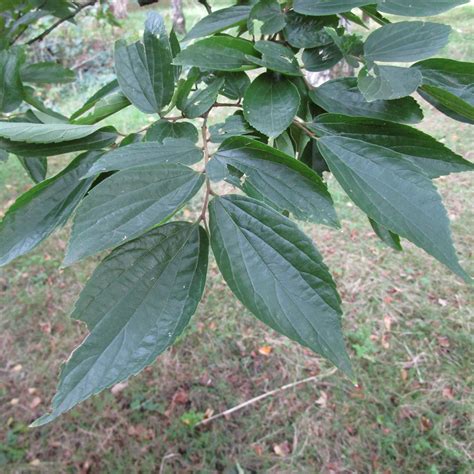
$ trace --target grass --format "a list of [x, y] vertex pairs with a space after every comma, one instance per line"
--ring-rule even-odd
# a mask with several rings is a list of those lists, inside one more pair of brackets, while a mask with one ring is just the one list
[[[332, 270], [345, 305], [344, 331], [360, 384], [356, 389], [339, 373], [266, 399], [206, 427], [192, 428], [205, 414], [216, 413], [277, 387], [313, 375], [326, 373], [331, 367], [319, 357], [267, 329], [236, 302], [211, 261], [204, 298], [185, 335], [155, 363], [114, 393], [107, 391], [86, 402], [44, 429], [29, 430], [26, 425], [46, 411], [55, 387], [60, 364], [87, 333], [82, 324], [68, 318], [69, 309], [99, 259], [94, 257], [77, 266], [60, 268], [69, 229], [61, 230], [32, 252], [0, 271], [0, 282], [0, 472], [122, 472], [207, 473], [222, 472], [327, 473], [365, 472], [382, 473], [469, 473], [474, 471], [472, 440], [473, 387], [472, 290], [420, 250], [405, 242], [403, 254], [393, 252], [377, 240], [362, 213], [355, 208], [334, 180], [328, 180], [342, 224], [341, 231], [305, 225]], [[469, 175], [455, 175], [436, 181], [444, 198], [462, 264], [473, 273], [472, 252], [473, 192]], [[425, 106], [427, 119], [422, 128], [472, 160], [472, 137], [467, 126], [456, 123]], [[436, 19], [454, 24], [457, 32], [444, 56], [473, 60], [472, 47], [466, 39], [472, 32], [473, 7], [464, 7]], [[0, 166], [0, 214], [31, 184], [16, 159]], [[143, 116], [129, 108], [117, 117], [120, 130], [147, 122]], [[143, 13], [133, 12], [124, 31], [131, 37], [141, 28]], [[62, 102], [67, 113], [82, 101], [70, 98]], [[51, 159], [52, 171], [64, 166], [65, 157]], [[90, 83], [79, 92], [83, 98], [98, 86]], [[64, 90], [54, 89], [51, 95], [64, 96]], [[192, 204], [189, 217], [197, 211]]]

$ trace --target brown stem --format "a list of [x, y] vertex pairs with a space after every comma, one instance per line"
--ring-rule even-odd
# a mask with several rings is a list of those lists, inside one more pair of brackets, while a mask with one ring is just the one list
[[86, 8], [95, 4], [98, 0], [89, 0], [89, 1], [80, 6], [73, 12], [69, 15], [60, 19], [51, 25], [51, 26], [35, 37], [27, 42], [26, 44], [29, 45], [33, 44], [34, 42], [41, 41], [49, 34], [60, 25], [65, 22], [73, 18], [81, 11]]
[[294, 119], [292, 123], [301, 129], [309, 136], [312, 138], [317, 140], [318, 138], [315, 133], [314, 133], [310, 130], [301, 122], [296, 119]]
[[241, 106], [241, 104], [239, 103], [221, 103], [217, 102], [212, 106], [215, 107], [231, 107], [240, 108]]
[[[208, 112], [203, 117], [203, 123], [201, 129], [203, 145], [204, 159], [204, 165], [206, 169], [210, 157], [208, 145], [208, 129], [207, 124]], [[207, 230], [208, 230], [207, 226], [206, 215], [210, 195], [213, 194], [208, 176], [206, 176], [206, 190], [204, 198], [203, 205], [201, 213], [199, 220], [204, 222]]]

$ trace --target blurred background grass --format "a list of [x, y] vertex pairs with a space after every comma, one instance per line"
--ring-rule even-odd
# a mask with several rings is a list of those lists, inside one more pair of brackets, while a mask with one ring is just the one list
[[[474, 473], [472, 442], [473, 387], [472, 291], [446, 269], [408, 242], [403, 254], [394, 253], [377, 240], [363, 214], [355, 208], [333, 179], [328, 180], [342, 224], [341, 231], [305, 225], [333, 272], [344, 303], [344, 331], [361, 387], [355, 389], [339, 372], [313, 384], [307, 384], [272, 397], [204, 427], [192, 428], [197, 421], [279, 386], [328, 371], [330, 366], [317, 356], [269, 330], [245, 310], [226, 287], [212, 259], [203, 301], [181, 340], [141, 374], [112, 391], [106, 391], [43, 429], [28, 430], [27, 424], [48, 409], [61, 363], [86, 334], [84, 325], [67, 317], [69, 310], [99, 258], [93, 258], [67, 269], [60, 268], [69, 229], [56, 232], [47, 242], [0, 271], [0, 472], [202, 472], [344, 473], [349, 472], [399, 473]], [[132, 10], [120, 29], [104, 25], [85, 15], [76, 27], [64, 25], [36, 53], [40, 59], [53, 55], [78, 72], [78, 83], [46, 90], [45, 97], [63, 112], [71, 112], [113, 75], [112, 46], [116, 38], [136, 39], [141, 33], [147, 9]], [[473, 182], [467, 174], [441, 178], [436, 181], [446, 204], [461, 262], [472, 273]], [[451, 42], [440, 56], [474, 61], [474, 6], [465, 6], [433, 19], [454, 26]], [[421, 128], [469, 159], [473, 159], [473, 133], [467, 126], [448, 119], [423, 103], [426, 119]], [[12, 158], [0, 167], [0, 216], [31, 183], [18, 162]], [[153, 119], [129, 107], [110, 120], [123, 132], [135, 130]], [[196, 2], [186, 0], [185, 11], [188, 29], [206, 11]], [[52, 173], [65, 165], [67, 156], [50, 159]], [[191, 219], [200, 207], [197, 200], [181, 217]], [[170, 24], [169, 7], [160, 3], [160, 10]], [[211, 117], [214, 122], [224, 119], [220, 109]]]

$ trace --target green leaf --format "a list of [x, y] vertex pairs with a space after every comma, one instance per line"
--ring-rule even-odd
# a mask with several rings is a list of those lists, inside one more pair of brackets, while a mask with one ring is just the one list
[[67, 124], [40, 124], [24, 123], [2, 122], [0, 129], [0, 137], [15, 141], [40, 144], [65, 142], [82, 138], [92, 134], [101, 128], [98, 126], [73, 125]]
[[170, 103], [174, 89], [174, 73], [172, 62], [171, 46], [165, 33], [161, 18], [157, 13], [146, 21], [143, 43], [137, 42], [128, 46], [122, 41], [116, 42], [115, 53], [115, 65], [118, 81], [124, 94], [137, 108], [146, 113], [156, 113]]
[[[42, 156], [51, 156], [85, 150], [97, 150], [110, 145], [116, 141], [117, 134], [112, 127], [106, 127], [82, 138], [56, 143], [28, 143], [17, 141], [13, 141], [0, 138], [0, 148], [4, 149], [13, 154], [24, 156], [31, 156], [35, 157]], [[69, 125], [73, 128], [78, 126]], [[39, 137], [39, 134], [34, 135]]]
[[256, 68], [248, 59], [247, 56], [257, 56], [252, 42], [243, 39], [227, 36], [213, 36], [199, 41], [189, 46], [178, 54], [174, 60], [174, 64], [186, 66], [196, 66], [203, 70], [230, 71], [239, 71]]
[[147, 131], [144, 138], [145, 141], [153, 141], [161, 143], [167, 138], [181, 138], [186, 139], [195, 144], [198, 140], [198, 132], [195, 126], [189, 122], [173, 122], [166, 120], [159, 120], [152, 125]]
[[182, 110], [184, 115], [189, 118], [195, 118], [199, 117], [208, 111], [215, 103], [220, 90], [224, 86], [225, 78], [217, 78], [203, 88], [197, 90], [189, 96]]
[[370, 71], [365, 67], [360, 70], [358, 77], [358, 86], [367, 101], [371, 102], [375, 100], [390, 100], [397, 99], [408, 96], [417, 90], [422, 81], [422, 75], [415, 69], [392, 66], [382, 66], [374, 65], [373, 71]]
[[431, 16], [440, 14], [453, 8], [459, 5], [469, 3], [469, 0], [400, 0], [378, 0], [377, 9], [386, 13], [404, 16], [418, 17], [419, 16]]
[[374, 231], [379, 238], [388, 246], [393, 249], [397, 251], [402, 251], [403, 249], [400, 243], [400, 237], [396, 234], [390, 231], [373, 220], [373, 219], [369, 218], [369, 221]]
[[102, 172], [121, 170], [131, 168], [164, 164], [183, 164], [190, 165], [201, 161], [203, 156], [202, 151], [187, 139], [182, 139], [166, 138], [163, 144], [156, 142], [145, 142], [135, 143], [117, 148], [105, 154], [98, 160], [94, 164], [88, 171], [87, 177], [96, 175]]
[[116, 92], [105, 97], [97, 101], [90, 113], [77, 119], [72, 122], [76, 124], [90, 125], [94, 124], [122, 110], [130, 105], [130, 101], [120, 92]]
[[116, 79], [113, 80], [102, 87], [85, 102], [82, 107], [75, 112], [71, 115], [70, 120], [72, 121], [94, 107], [100, 100], [109, 95], [120, 91], [120, 88]]
[[255, 44], [255, 49], [262, 54], [262, 58], [257, 58], [253, 56], [249, 56], [248, 59], [255, 64], [286, 75], [295, 76], [301, 76], [302, 74], [300, 70], [298, 62], [290, 49], [280, 44], [270, 41], [257, 41]]
[[267, 136], [273, 138], [279, 135], [290, 126], [297, 113], [300, 102], [300, 97], [297, 88], [288, 80], [284, 78], [279, 79], [268, 72], [257, 77], [248, 88], [244, 96], [243, 109], [246, 120], [256, 129]]
[[279, 32], [285, 27], [286, 23], [285, 17], [277, 0], [259, 0], [253, 6], [250, 13], [248, 23], [248, 30], [253, 34], [253, 23], [255, 20], [262, 23], [260, 30], [262, 35], [272, 35]]
[[35, 183], [39, 183], [45, 179], [47, 174], [47, 159], [44, 157], [27, 157], [17, 156], [19, 161], [30, 177]]
[[202, 19], [189, 31], [185, 38], [187, 40], [198, 38], [214, 34], [236, 26], [245, 24], [251, 10], [251, 6], [243, 5], [235, 5], [230, 7], [215, 11]]
[[62, 369], [57, 393], [53, 400], [52, 412], [35, 421], [32, 426], [40, 426], [49, 422], [87, 398], [139, 372], [173, 344], [186, 327], [200, 300], [204, 289], [208, 258], [208, 238], [203, 228], [183, 222], [173, 222], [153, 230], [137, 239], [118, 248], [102, 261], [86, 285], [75, 306], [72, 317], [87, 323], [90, 333], [79, 347], [75, 350]]
[[339, 223], [333, 206], [333, 202], [325, 184], [318, 175], [301, 162], [269, 146], [245, 137], [233, 137], [224, 141], [209, 163], [209, 176], [213, 179], [211, 171], [213, 166], [217, 166], [225, 172], [219, 179], [227, 178], [229, 182], [238, 186], [248, 195], [254, 198], [265, 202], [280, 212], [291, 212], [297, 219], [308, 220], [339, 228]]
[[469, 277], [459, 264], [451, 238], [448, 218], [440, 197], [430, 179], [415, 165], [401, 154], [376, 145], [345, 137], [322, 137], [317, 143], [332, 172], [350, 198], [372, 219], [392, 232], [408, 239], [444, 264], [454, 272], [469, 282]]
[[393, 62], [410, 62], [428, 58], [441, 49], [448, 43], [449, 37], [451, 30], [450, 26], [435, 23], [416, 21], [404, 21], [385, 25], [371, 33], [366, 40], [364, 46], [364, 55], [366, 59], [370, 61]]
[[331, 16], [315, 18], [297, 14], [291, 10], [286, 16], [286, 20], [287, 24], [284, 30], [284, 35], [289, 44], [296, 48], [313, 48], [331, 44], [333, 40], [324, 29], [324, 27], [336, 27], [339, 21], [337, 16]]
[[17, 48], [11, 48], [6, 50], [0, 51], [0, 112], [4, 112], [6, 113], [14, 111], [21, 103], [23, 99], [23, 93], [20, 75], [21, 51]]
[[210, 138], [213, 143], [220, 143], [226, 139], [235, 136], [241, 136], [245, 135], [251, 137], [258, 137], [258, 132], [250, 126], [243, 116], [241, 110], [233, 115], [227, 117], [224, 123], [215, 124], [210, 127]]
[[421, 72], [423, 79], [423, 85], [420, 91], [419, 91], [424, 98], [445, 113], [445, 108], [448, 111], [460, 116], [463, 121], [467, 118], [468, 123], [474, 123], [474, 63], [469, 63], [446, 59], [430, 59], [415, 64], [411, 67]]
[[401, 154], [415, 165], [422, 169], [425, 174], [431, 178], [435, 178], [452, 173], [474, 170], [474, 165], [461, 157], [430, 136], [417, 129], [404, 125], [392, 123], [374, 119], [358, 118], [332, 114], [322, 114], [317, 117], [313, 123], [306, 123], [307, 127], [319, 136], [328, 136], [335, 135], [367, 142]]
[[238, 100], [242, 99], [246, 90], [250, 84], [250, 80], [246, 73], [242, 72], [227, 72], [225, 73], [219, 73], [218, 77], [222, 77], [226, 80], [224, 84], [219, 93], [230, 99], [234, 100]]
[[197, 193], [204, 181], [204, 176], [183, 165], [177, 164], [158, 164], [127, 169], [117, 172], [94, 187], [78, 208], [73, 226], [68, 250], [64, 261], [66, 265], [109, 248], [117, 246], [140, 235], [154, 226], [161, 224], [169, 218]]
[[312, 72], [320, 72], [331, 68], [341, 61], [344, 58], [342, 53], [336, 44], [332, 43], [327, 45], [316, 48], [306, 49], [303, 52], [302, 59], [306, 70]]
[[418, 104], [413, 98], [409, 97], [389, 101], [379, 100], [371, 102], [367, 102], [358, 87], [356, 78], [345, 78], [332, 80], [325, 83], [310, 92], [309, 96], [314, 103], [328, 112], [337, 113], [353, 116], [369, 117], [396, 122], [407, 123], [417, 123], [421, 121], [423, 117], [422, 112]]
[[341, 317], [340, 300], [334, 283], [319, 253], [309, 238], [299, 230], [295, 224], [263, 203], [243, 196], [232, 195], [213, 199], [209, 206], [210, 215], [211, 245], [218, 265], [228, 285], [242, 303], [258, 318], [278, 332], [324, 356], [346, 373], [352, 375], [350, 363], [345, 349], [341, 331]]
[[306, 15], [318, 16], [329, 15], [339, 13], [347, 12], [354, 8], [370, 4], [372, 0], [294, 0], [293, 8], [297, 12]]
[[63, 83], [67, 83], [74, 82], [76, 78], [74, 71], [64, 67], [57, 63], [53, 62], [40, 62], [38, 63], [23, 65], [20, 70], [21, 80], [24, 82], [30, 82], [38, 84]]
[[19, 197], [6, 213], [0, 224], [0, 265], [4, 265], [16, 258], [30, 251], [46, 238], [58, 227], [63, 226], [92, 183], [92, 179], [80, 180], [81, 176], [85, 174], [94, 161], [101, 155], [97, 152], [90, 152], [78, 156], [60, 173], [38, 184]]

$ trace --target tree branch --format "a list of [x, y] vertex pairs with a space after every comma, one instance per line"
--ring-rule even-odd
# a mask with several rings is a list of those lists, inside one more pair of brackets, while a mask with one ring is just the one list
[[197, 423], [194, 427], [206, 424], [214, 420], [224, 416], [227, 416], [241, 409], [257, 402], [266, 398], [277, 394], [281, 392], [295, 387], [303, 384], [316, 381], [321, 380], [330, 376], [334, 374], [337, 370], [335, 367], [327, 372], [319, 375], [310, 377], [299, 381], [288, 384], [260, 395], [244, 402], [234, 407], [224, 411], [209, 418], [203, 420]]
[[49, 34], [60, 25], [65, 22], [75, 17], [78, 13], [84, 9], [97, 3], [97, 0], [89, 0], [89, 1], [80, 6], [73, 12], [69, 15], [65, 17], [60, 19], [51, 25], [51, 26], [35, 37], [27, 42], [25, 44], [30, 45], [38, 41], [41, 41]]

